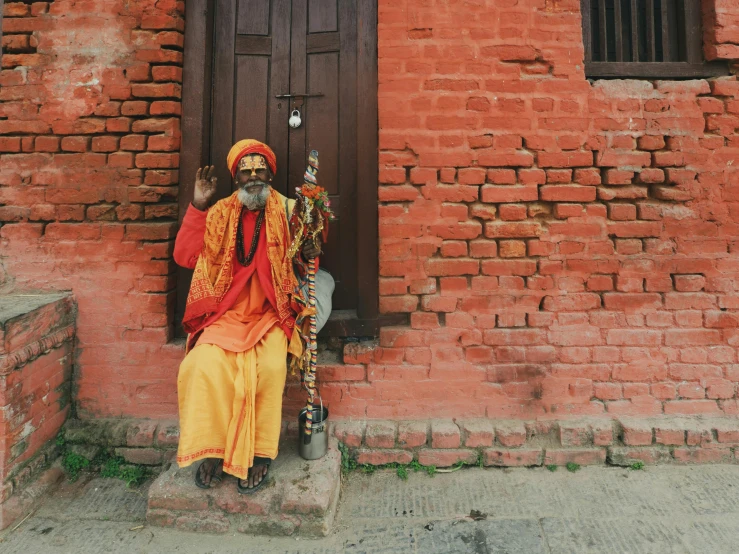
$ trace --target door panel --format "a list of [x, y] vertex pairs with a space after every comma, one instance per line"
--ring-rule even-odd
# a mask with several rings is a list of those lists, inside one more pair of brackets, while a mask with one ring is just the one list
[[269, 35], [270, 15], [270, 1], [258, 0], [239, 0], [237, 12], [238, 16], [237, 23], [237, 33], [241, 35]]
[[249, 137], [267, 137], [268, 111], [268, 87], [270, 63], [268, 57], [260, 56], [236, 56], [236, 72], [235, 105], [239, 107], [234, 112], [235, 130], [236, 134], [242, 134]]
[[337, 6], [338, 0], [309, 0], [309, 16], [308, 33], [320, 33], [338, 31]]

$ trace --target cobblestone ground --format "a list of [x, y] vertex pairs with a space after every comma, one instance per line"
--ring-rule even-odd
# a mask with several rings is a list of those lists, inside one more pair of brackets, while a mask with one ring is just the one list
[[122, 482], [98, 478], [65, 485], [18, 528], [1, 533], [0, 553], [40, 553], [258, 553], [313, 554], [336, 553], [368, 554], [407, 553], [627, 553], [736, 553], [739, 542], [739, 466], [653, 466], [641, 471], [592, 466], [571, 474], [561, 467], [555, 473], [544, 469], [466, 469], [450, 474], [413, 474], [403, 482], [394, 473], [354, 474], [345, 481], [335, 532], [324, 539], [265, 538], [237, 534], [221, 535], [192, 534], [145, 525], [146, 487], [129, 491]]

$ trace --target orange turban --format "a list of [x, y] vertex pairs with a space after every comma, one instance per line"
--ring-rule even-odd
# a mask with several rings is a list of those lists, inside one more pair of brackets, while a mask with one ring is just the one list
[[236, 176], [235, 175], [239, 161], [245, 156], [251, 154], [257, 154], [261, 155], [266, 159], [267, 163], [273, 174], [276, 174], [276, 156], [269, 146], [261, 142], [251, 139], [246, 139], [238, 142], [230, 149], [227, 158], [227, 164], [232, 176]]

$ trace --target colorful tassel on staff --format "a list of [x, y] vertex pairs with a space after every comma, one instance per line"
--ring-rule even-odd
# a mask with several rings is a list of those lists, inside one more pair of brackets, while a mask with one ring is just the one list
[[315, 398], [315, 382], [317, 363], [317, 327], [315, 310], [316, 306], [315, 275], [316, 277], [316, 261], [314, 257], [309, 260], [307, 277], [308, 281], [309, 305], [313, 310], [309, 320], [310, 324], [309, 342], [310, 358], [309, 366], [304, 379], [309, 394], [307, 405], [306, 423], [304, 437], [304, 444], [310, 444], [312, 432], [313, 414], [313, 410]]

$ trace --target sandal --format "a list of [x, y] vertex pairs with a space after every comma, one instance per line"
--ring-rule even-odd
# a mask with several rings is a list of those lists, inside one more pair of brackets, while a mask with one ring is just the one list
[[[210, 459], [205, 459], [198, 467], [195, 473], [195, 482], [198, 487], [202, 489], [208, 489], [221, 482], [222, 480], [222, 460], [217, 459], [214, 461]], [[213, 463], [209, 473], [208, 468], [204, 468], [204, 472], [207, 476], [210, 472], [210, 481], [209, 485], [204, 483], [201, 477], [201, 470], [206, 463]], [[220, 468], [220, 472], [216, 473]]]
[[237, 489], [240, 494], [252, 494], [264, 486], [268, 480], [269, 472], [269, 468], [272, 460], [270, 458], [260, 457], [254, 457], [254, 465], [249, 470], [246, 481], [248, 481], [252, 468], [266, 466], [267, 470], [262, 479], [256, 486], [250, 488], [242, 485], [242, 479], [237, 479]]

